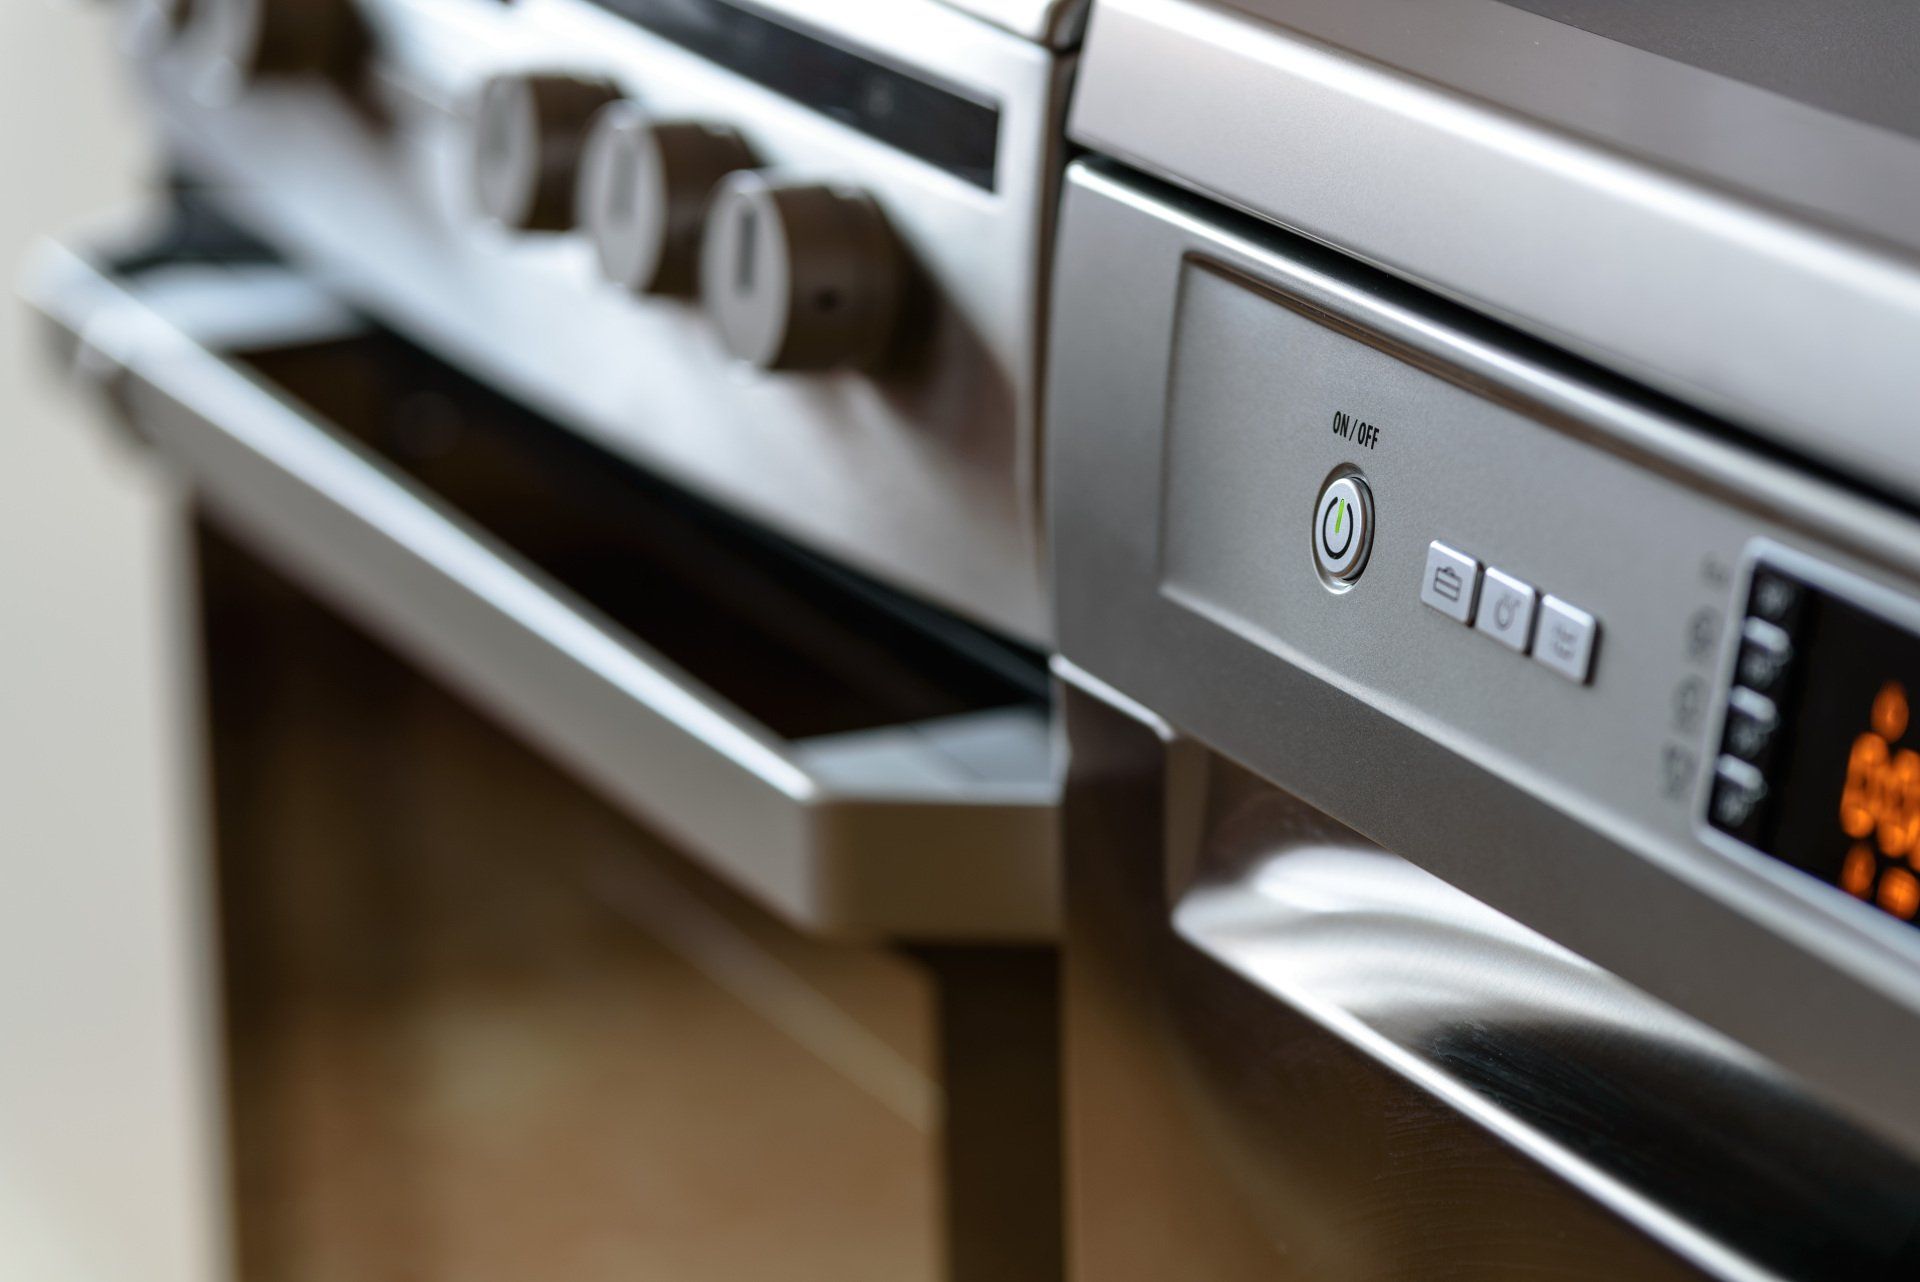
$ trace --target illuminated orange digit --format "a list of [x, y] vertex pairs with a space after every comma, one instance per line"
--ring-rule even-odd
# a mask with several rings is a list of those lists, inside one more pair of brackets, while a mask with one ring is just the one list
[[1857, 842], [1849, 852], [1842, 866], [1840, 884], [1843, 889], [1860, 899], [1869, 899], [1873, 888], [1878, 862], [1869, 846]]
[[1881, 879], [1877, 901], [1884, 910], [1903, 919], [1912, 920], [1920, 910], [1920, 878], [1903, 868], [1888, 869]]
[[1871, 723], [1875, 731], [1890, 743], [1899, 740], [1907, 727], [1909, 719], [1909, 705], [1904, 687], [1898, 681], [1887, 681], [1874, 699], [1871, 710]]
[[1920, 835], [1920, 755], [1909, 749], [1902, 749], [1895, 757], [1885, 777], [1879, 823], [1879, 838], [1882, 852], [1897, 858], [1914, 848], [1916, 837]]
[[1840, 820], [1843, 830], [1851, 837], [1863, 839], [1871, 835], [1876, 824], [1874, 801], [1875, 782], [1886, 762], [1888, 745], [1884, 739], [1871, 731], [1856, 737], [1849, 755], [1847, 774], [1840, 805]]

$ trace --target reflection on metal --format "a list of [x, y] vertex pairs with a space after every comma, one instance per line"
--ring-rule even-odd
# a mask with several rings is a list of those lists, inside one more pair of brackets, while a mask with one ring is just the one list
[[[1622, 1041], [1678, 1077], [1691, 1069], [1699, 1087], [1725, 1087], [1736, 1074], [1764, 1075], [1764, 1065], [1739, 1048], [1641, 995], [1617, 979], [1397, 857], [1371, 846], [1276, 791], [1250, 797], [1209, 840], [1222, 846], [1207, 853], [1236, 863], [1235, 875], [1196, 886], [1174, 909], [1174, 928], [1190, 944], [1407, 1077], [1452, 1107], [1721, 1272], [1753, 1276], [1737, 1257], [1579, 1152], [1601, 1136], [1578, 1133], [1574, 1124], [1593, 1102], [1500, 1096], [1566, 1088], [1580, 1058], [1613, 1059]], [[1531, 1082], [1528, 1069], [1556, 1066], [1554, 1081]]]
[[[1065, 709], [1075, 757], [1068, 790], [1070, 1135], [1076, 1164], [1075, 1243], [1083, 1279], [1403, 1279], [1909, 1278], [1920, 1265], [1920, 1170], [1817, 1105], [1779, 1069], [1190, 741], [1165, 739], [1086, 694], [1070, 690]], [[1141, 1205], [1157, 1207], [1151, 1228], [1136, 1223]]]

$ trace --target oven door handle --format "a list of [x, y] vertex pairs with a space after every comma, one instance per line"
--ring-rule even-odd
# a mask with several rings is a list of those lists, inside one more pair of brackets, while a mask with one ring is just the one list
[[[626, 810], [680, 843], [709, 869], [807, 932], [829, 937], [1031, 941], [1051, 935], [1057, 914], [1056, 814], [1058, 786], [1046, 716], [1022, 707], [810, 740], [782, 740], [592, 610], [420, 488], [226, 359], [192, 321], [193, 306], [163, 312], [73, 251], [49, 245], [30, 268], [25, 291], [61, 343], [70, 366], [105, 391], [125, 422], [182, 473], [206, 509], [258, 552], [473, 698]], [[350, 334], [354, 321], [284, 268], [232, 269], [225, 296], [198, 311], [215, 331], [250, 316], [249, 346]]]

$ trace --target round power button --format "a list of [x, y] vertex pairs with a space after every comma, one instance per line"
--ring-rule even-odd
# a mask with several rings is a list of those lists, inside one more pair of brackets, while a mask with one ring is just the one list
[[1316, 563], [1322, 574], [1332, 583], [1347, 584], [1357, 580], [1366, 566], [1373, 536], [1372, 502], [1369, 488], [1359, 476], [1350, 474], [1331, 479], [1323, 488], [1316, 506], [1313, 530], [1313, 548]]

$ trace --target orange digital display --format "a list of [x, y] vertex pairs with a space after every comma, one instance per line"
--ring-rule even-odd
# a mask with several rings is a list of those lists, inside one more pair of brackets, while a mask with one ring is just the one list
[[1869, 713], [1870, 728], [1857, 736], [1851, 747], [1838, 813], [1840, 828], [1854, 842], [1842, 864], [1841, 888], [1910, 921], [1920, 912], [1920, 883], [1911, 864], [1920, 853], [1920, 752], [1900, 745], [1909, 723], [1909, 701], [1905, 687], [1899, 681], [1887, 681], [1875, 695]]
[[1914, 725], [1912, 700], [1920, 691], [1920, 634], [1774, 567], [1760, 567], [1751, 588], [1747, 631], [1776, 662], [1739, 664], [1730, 705], [1747, 716], [1722, 750], [1740, 754], [1760, 780], [1760, 806], [1737, 835], [1744, 841], [1895, 917], [1920, 925], [1920, 726]]

